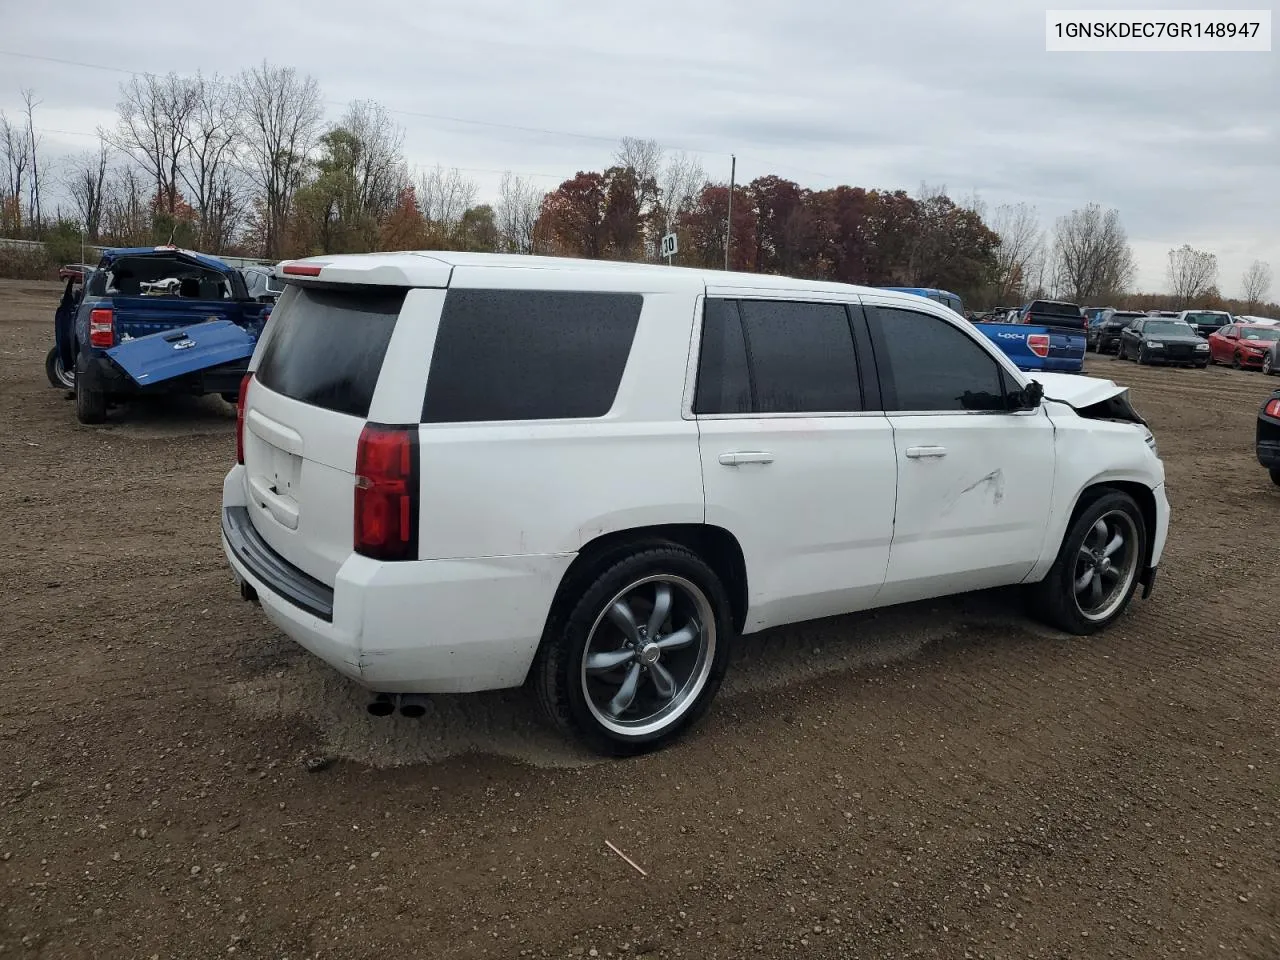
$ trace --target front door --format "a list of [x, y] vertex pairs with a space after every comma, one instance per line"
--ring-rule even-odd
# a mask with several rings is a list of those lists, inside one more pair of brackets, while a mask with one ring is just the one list
[[951, 320], [921, 311], [869, 304], [867, 311], [898, 460], [897, 516], [886, 580], [877, 603], [893, 603], [1020, 582], [1040, 558], [1052, 498], [1055, 467], [1054, 428], [1044, 409], [1010, 412], [1007, 392], [1018, 385], [986, 345]]
[[731, 531], [741, 544], [748, 570], [749, 610], [746, 631], [865, 608], [873, 604], [884, 580], [892, 537], [897, 473], [892, 426], [864, 394], [849, 312], [842, 303], [713, 298], [706, 301], [694, 410], [698, 419], [707, 523]]

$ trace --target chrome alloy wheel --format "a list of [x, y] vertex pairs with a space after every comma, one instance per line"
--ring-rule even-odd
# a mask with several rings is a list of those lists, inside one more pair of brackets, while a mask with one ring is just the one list
[[1138, 571], [1139, 534], [1132, 517], [1122, 510], [1113, 510], [1100, 517], [1086, 535], [1077, 555], [1074, 571], [1074, 598], [1080, 613], [1090, 621], [1107, 620], [1124, 601]]
[[696, 701], [705, 686], [714, 661], [717, 638], [714, 613], [710, 600], [696, 584], [677, 575], [659, 574], [637, 580], [618, 592], [604, 607], [592, 625], [582, 656], [581, 683], [589, 711], [602, 726], [622, 736], [638, 737], [654, 733], [675, 723]]

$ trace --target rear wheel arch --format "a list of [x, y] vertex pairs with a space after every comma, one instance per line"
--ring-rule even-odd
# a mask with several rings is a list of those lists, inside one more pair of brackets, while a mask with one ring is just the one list
[[598, 571], [624, 556], [655, 546], [676, 545], [686, 548], [702, 559], [719, 577], [729, 597], [735, 631], [741, 631], [745, 623], [748, 604], [747, 575], [744, 553], [736, 537], [726, 529], [714, 525], [682, 523], [629, 528], [600, 535], [584, 544], [562, 577], [548, 614], [548, 623], [576, 600], [576, 594], [588, 586]]

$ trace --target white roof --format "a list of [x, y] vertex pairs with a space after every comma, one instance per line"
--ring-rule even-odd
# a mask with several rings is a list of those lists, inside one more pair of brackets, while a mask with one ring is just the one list
[[453, 268], [489, 268], [588, 273], [598, 277], [606, 275], [635, 278], [645, 291], [688, 289], [691, 281], [710, 287], [765, 290], [802, 290], [843, 295], [871, 294], [918, 303], [919, 297], [870, 287], [761, 274], [590, 259], [449, 251], [410, 251], [360, 254], [324, 255], [280, 263], [276, 270], [284, 279], [305, 281], [309, 278], [288, 275], [288, 266], [301, 264], [321, 268], [321, 274], [310, 279], [326, 281], [431, 287], [447, 287]]

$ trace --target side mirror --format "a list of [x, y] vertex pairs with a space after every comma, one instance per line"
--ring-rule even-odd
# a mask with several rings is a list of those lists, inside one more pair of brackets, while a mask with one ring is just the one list
[[1043, 400], [1043, 386], [1037, 381], [1031, 380], [1025, 387], [1011, 395], [1012, 407], [1016, 410], [1029, 410], [1038, 408]]

